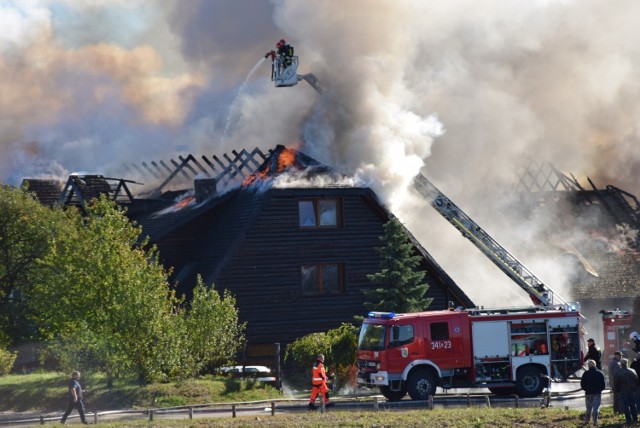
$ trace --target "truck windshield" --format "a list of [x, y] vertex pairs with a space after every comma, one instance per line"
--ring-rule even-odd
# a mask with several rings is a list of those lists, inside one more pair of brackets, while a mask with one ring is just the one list
[[371, 324], [366, 322], [362, 325], [359, 337], [358, 348], [360, 350], [369, 350], [373, 351], [384, 350], [385, 346], [385, 338], [386, 326], [378, 324]]

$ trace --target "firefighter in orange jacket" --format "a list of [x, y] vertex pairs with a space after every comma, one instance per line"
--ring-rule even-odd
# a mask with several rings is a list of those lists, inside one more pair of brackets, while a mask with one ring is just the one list
[[309, 405], [309, 409], [313, 410], [317, 409], [315, 402], [317, 396], [321, 395], [326, 408], [334, 405], [330, 401], [327, 384], [326, 383], [328, 379], [325, 372], [324, 361], [325, 358], [323, 354], [318, 354], [312, 370], [312, 387]]

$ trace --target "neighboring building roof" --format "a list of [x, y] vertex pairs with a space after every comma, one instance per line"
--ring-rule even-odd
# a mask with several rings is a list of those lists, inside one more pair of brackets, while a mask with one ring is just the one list
[[525, 190], [518, 211], [532, 219], [546, 216], [554, 220], [545, 223], [546, 227], [541, 233], [541, 238], [560, 250], [578, 269], [572, 280], [572, 299], [582, 302], [593, 302], [598, 305], [606, 305], [607, 300], [616, 301], [626, 299], [630, 308], [632, 299], [640, 295], [640, 244], [638, 232], [640, 228], [640, 203], [634, 195], [610, 185], [601, 190], [588, 178], [591, 189], [586, 189], [579, 185], [576, 179], [563, 174], [550, 165], [536, 165], [540, 170], [527, 169], [520, 181], [521, 190]]
[[34, 193], [37, 200], [43, 205], [52, 206], [59, 202], [60, 197], [63, 186], [63, 181], [56, 179], [25, 178], [22, 182], [22, 186], [27, 186], [29, 192]]

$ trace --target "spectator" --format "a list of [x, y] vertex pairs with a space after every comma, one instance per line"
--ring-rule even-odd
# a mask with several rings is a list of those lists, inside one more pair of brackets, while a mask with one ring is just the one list
[[613, 409], [614, 413], [621, 413], [620, 408], [621, 410], [620, 402], [615, 386], [615, 377], [617, 373], [620, 369], [620, 361], [622, 357], [620, 351], [615, 351], [614, 357], [611, 361], [608, 366], [608, 370], [609, 386], [611, 390], [613, 395], [612, 399], [613, 403]]
[[[640, 373], [640, 353], [637, 353], [634, 360], [630, 365], [630, 368], [634, 370], [636, 374]], [[640, 382], [639, 380], [639, 385], [637, 389], [636, 390], [636, 407], [639, 413], [640, 413]]]
[[633, 369], [628, 368], [628, 360], [624, 358], [620, 360], [620, 368], [615, 376], [615, 389], [619, 396], [620, 403], [625, 416], [626, 424], [635, 424], [638, 420], [638, 416], [635, 399], [636, 390], [638, 387], [638, 377], [636, 373]]
[[601, 402], [601, 393], [606, 387], [604, 374], [601, 370], [597, 369], [597, 364], [594, 360], [588, 359], [587, 364], [588, 370], [583, 373], [580, 381], [581, 389], [585, 391], [585, 405], [586, 407], [585, 422], [589, 422], [592, 417], [594, 425], [598, 425], [599, 410]]

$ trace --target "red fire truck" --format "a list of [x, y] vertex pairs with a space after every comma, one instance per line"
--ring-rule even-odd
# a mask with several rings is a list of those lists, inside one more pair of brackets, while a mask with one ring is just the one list
[[630, 344], [630, 335], [632, 331], [631, 325], [632, 321], [632, 313], [627, 310], [614, 309], [616, 310], [604, 310], [600, 311], [602, 316], [603, 330], [603, 343], [602, 356], [604, 361], [613, 359], [615, 351], [621, 351], [627, 357], [634, 355], [629, 352], [633, 348], [633, 344]]
[[358, 382], [365, 385], [378, 386], [385, 397], [391, 400], [401, 399], [408, 392], [412, 399], [424, 399], [434, 394], [437, 386], [445, 388], [466, 387], [486, 387], [496, 394], [508, 394], [516, 392], [523, 397], [537, 396], [547, 383], [543, 375], [565, 379], [582, 367], [582, 318], [575, 305], [567, 302], [511, 254], [425, 177], [419, 173], [414, 180], [414, 186], [438, 212], [468, 239], [530, 296], [535, 307], [486, 310], [476, 309], [399, 314], [388, 312], [372, 312], [364, 322], [360, 334], [358, 352]]
[[473, 310], [452, 310], [399, 314], [388, 312], [371, 312], [362, 325], [358, 346], [358, 382], [363, 385], [379, 387], [382, 394], [389, 400], [399, 400], [408, 393], [413, 400], [423, 400], [434, 394], [437, 386], [444, 388], [486, 387], [496, 394], [516, 393], [522, 397], [532, 397], [540, 394], [546, 383], [542, 375], [565, 379], [583, 367], [581, 317], [578, 311], [532, 307], [519, 309]]

